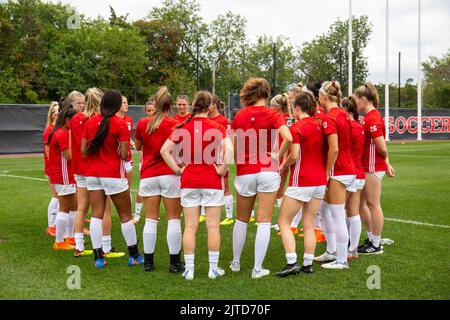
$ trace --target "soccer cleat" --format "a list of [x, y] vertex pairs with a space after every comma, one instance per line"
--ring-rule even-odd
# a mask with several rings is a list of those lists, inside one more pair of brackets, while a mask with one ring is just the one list
[[331, 254], [326, 251], [326, 252], [319, 256], [314, 258], [314, 261], [318, 262], [322, 262], [324, 263], [328, 262], [335, 261], [337, 258], [335, 254], [336, 253], [331, 253]]
[[222, 225], [230, 225], [234, 223], [234, 219], [230, 218], [226, 217], [228, 218], [226, 218], [219, 224]]
[[360, 257], [358, 257], [358, 252], [356, 248], [355, 250], [351, 251], [349, 249], [348, 253], [347, 260], [356, 260]]
[[249, 222], [255, 222], [255, 218], [254, 217], [250, 217]]
[[230, 268], [232, 272], [239, 272], [240, 270], [240, 262], [232, 261], [230, 264]]
[[208, 277], [211, 279], [215, 279], [219, 277], [224, 275], [225, 273], [226, 272], [222, 269], [220, 268], [216, 268], [214, 269], [210, 269], [208, 273]]
[[366, 239], [362, 244], [358, 246], [358, 251], [361, 247], [362, 248], [367, 245], [370, 241], [369, 239]]
[[56, 236], [56, 227], [54, 224], [53, 226], [49, 226], [47, 229], [47, 231], [46, 231], [48, 236]]
[[280, 228], [278, 224], [275, 224], [270, 227], [272, 228], [276, 231], [280, 231]]
[[279, 277], [286, 277], [290, 275], [295, 275], [299, 274], [300, 270], [300, 267], [297, 262], [293, 264], [287, 264], [283, 270], [275, 274]]
[[144, 271], [146, 272], [150, 272], [154, 270], [154, 265], [152, 264], [144, 264]]
[[116, 258], [120, 258], [126, 255], [125, 254], [124, 252], [116, 252], [114, 248], [111, 248], [110, 252], [106, 253], [104, 253], [104, 257], [109, 259]]
[[144, 269], [146, 272], [150, 272], [150, 271], [154, 270], [154, 254], [148, 254], [144, 253]]
[[256, 279], [264, 277], [269, 275], [270, 273], [270, 271], [262, 268], [260, 271], [258, 271], [254, 269], [253, 268], [251, 277], [254, 279]]
[[184, 272], [185, 270], [185, 266], [184, 262], [180, 262], [176, 264], [170, 264], [170, 273], [177, 273]]
[[74, 256], [75, 257], [81, 257], [88, 256], [93, 254], [93, 250], [86, 250], [80, 251], [77, 249], [75, 249]]
[[144, 257], [141, 255], [140, 255], [136, 257], [129, 257], [128, 262], [128, 266], [130, 266], [130, 267], [142, 264], [144, 264]]
[[95, 267], [98, 268], [102, 268], [107, 264], [105, 259], [99, 258], [95, 260]]
[[333, 262], [322, 264], [321, 267], [325, 269], [330, 269], [339, 270], [348, 269], [349, 267], [347, 262], [343, 264], [336, 261], [333, 261]]
[[63, 241], [64, 242], [55, 242], [53, 245], [53, 250], [74, 250], [75, 248], [76, 247], [72, 245], [67, 242]]
[[193, 280], [194, 278], [194, 268], [185, 268], [187, 269], [183, 272], [182, 276], [187, 280]]
[[73, 237], [67, 237], [66, 239], [65, 237], [65, 242], [66, 242], [71, 245], [74, 246], [76, 245], [75, 238]]
[[199, 219], [199, 223], [202, 223], [206, 221], [206, 217], [204, 215], [200, 215]]
[[314, 273], [314, 271], [312, 267], [312, 265], [306, 266], [302, 265], [300, 271], [304, 273], [310, 274]]
[[372, 242], [369, 241], [367, 244], [361, 247], [358, 247], [357, 252], [358, 254], [367, 255], [383, 254], [382, 246], [380, 245], [377, 247], [374, 246]]
[[85, 236], [89, 236], [90, 234], [90, 233], [89, 229], [85, 228], [83, 228], [83, 233]]

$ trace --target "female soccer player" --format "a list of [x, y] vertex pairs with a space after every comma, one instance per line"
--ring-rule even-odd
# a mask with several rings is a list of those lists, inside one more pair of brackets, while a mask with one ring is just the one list
[[86, 183], [89, 194], [90, 204], [93, 212], [90, 225], [90, 234], [94, 251], [96, 268], [101, 268], [105, 266], [105, 262], [102, 249], [102, 221], [108, 196], [110, 196], [116, 208], [121, 221], [121, 228], [128, 247], [129, 255], [128, 266], [143, 264], [144, 258], [139, 254], [135, 227], [131, 217], [131, 202], [129, 188], [123, 163], [129, 156], [128, 146], [130, 139], [130, 132], [125, 122], [116, 115], [122, 104], [122, 96], [118, 91], [112, 90], [104, 94], [101, 101], [100, 114], [94, 116], [87, 121], [83, 136], [81, 150], [83, 154], [87, 158]]
[[384, 122], [377, 108], [379, 104], [379, 99], [377, 91], [373, 84], [369, 82], [358, 88], [354, 93], [359, 112], [365, 113], [364, 122], [365, 139], [363, 157], [363, 166], [365, 173], [365, 184], [361, 200], [361, 206], [360, 213], [368, 235], [368, 239], [358, 249], [358, 253], [363, 254], [382, 254], [381, 237], [384, 221], [384, 217], [381, 205], [381, 183], [385, 173], [390, 177], [395, 177], [395, 172], [389, 161], [388, 150], [385, 141], [385, 127]]
[[[346, 112], [339, 107], [341, 96], [341, 91], [339, 82], [335, 81], [329, 81], [324, 83], [320, 90], [319, 97], [321, 106], [327, 110], [327, 114], [323, 124], [324, 132], [327, 138], [328, 148], [328, 152], [326, 166], [326, 172], [328, 179], [328, 186], [326, 195], [319, 211], [323, 222], [325, 235], [327, 240], [327, 251], [315, 260], [322, 262], [332, 260], [334, 255], [337, 259], [321, 266], [326, 269], [348, 269], [347, 256], [348, 252], [347, 250], [349, 237], [346, 222], [345, 204], [347, 197], [347, 192], [354, 183], [356, 176], [356, 171], [352, 153], [352, 130], [350, 120]], [[332, 252], [328, 251], [329, 247], [335, 244]]]
[[[229, 131], [230, 127], [230, 123], [224, 115], [224, 104], [217, 95], [213, 95], [213, 101], [211, 106], [208, 112], [208, 117], [212, 120], [220, 124]], [[229, 181], [229, 175], [228, 170], [224, 177], [225, 195], [225, 204], [226, 218], [219, 225], [230, 225], [234, 223], [234, 218], [233, 214], [234, 202], [233, 196], [230, 190]]]
[[76, 91], [72, 91], [68, 96], [67, 99], [68, 101], [72, 106], [78, 113], [83, 112], [84, 108], [85, 99], [84, 95], [80, 92]]
[[347, 200], [346, 207], [348, 231], [350, 239], [350, 245], [348, 251], [348, 259], [357, 259], [358, 257], [357, 249], [361, 233], [361, 220], [359, 214], [361, 193], [364, 187], [365, 181], [365, 176], [362, 162], [362, 158], [364, 147], [365, 135], [363, 126], [359, 122], [359, 114], [358, 114], [356, 101], [354, 97], [352, 96], [343, 99], [342, 104], [343, 109], [346, 111], [351, 121], [352, 129], [352, 153], [356, 169], [356, 179], [354, 184], [350, 189], [350, 195]]
[[[292, 136], [282, 116], [275, 110], [266, 107], [267, 100], [270, 96], [270, 87], [268, 81], [262, 78], [253, 78], [246, 81], [240, 93], [240, 97], [244, 108], [237, 113], [232, 123], [232, 128], [234, 132], [234, 139], [237, 169], [237, 176], [235, 180], [235, 185], [237, 193], [237, 219], [234, 225], [233, 236], [233, 260], [230, 265], [230, 269], [234, 272], [240, 271], [240, 260], [247, 233], [247, 227], [252, 209], [257, 197], [258, 202], [257, 215], [258, 224], [255, 242], [255, 261], [251, 277], [255, 279], [269, 275], [270, 271], [262, 267], [270, 239], [270, 232], [273, 210], [281, 179], [279, 172], [279, 157], [284, 155], [292, 143]], [[279, 133], [284, 140], [278, 153], [271, 150], [277, 149], [276, 138]]]
[[[49, 172], [50, 176], [50, 183], [55, 185], [55, 189], [57, 193], [59, 202], [59, 211], [55, 220], [56, 230], [56, 238], [53, 247], [54, 250], [73, 250], [75, 247], [67, 241], [64, 241], [64, 235], [67, 228], [68, 234], [68, 238], [74, 238], [74, 222], [76, 214], [76, 200], [75, 196], [76, 190], [71, 161], [71, 155], [69, 134], [70, 120], [77, 112], [68, 103], [61, 109], [54, 127], [50, 133], [48, 139], [50, 168]], [[70, 223], [72, 225], [67, 227]]]
[[[186, 280], [194, 280], [194, 256], [196, 244], [196, 234], [199, 224], [200, 206], [206, 207], [206, 224], [208, 235], [209, 265], [208, 278], [213, 279], [224, 275], [225, 271], [218, 266], [220, 243], [220, 220], [221, 210], [224, 203], [224, 195], [223, 178], [228, 168], [228, 162], [232, 156], [232, 149], [231, 140], [227, 137], [225, 128], [208, 118], [207, 114], [213, 100], [211, 94], [205, 91], [200, 91], [196, 94], [193, 104], [192, 115], [183, 123], [179, 125], [170, 138], [165, 143], [161, 150], [161, 154], [167, 164], [177, 175], [181, 175], [181, 204], [184, 208], [185, 226], [183, 241], [184, 255], [186, 266], [183, 276]], [[186, 166], [180, 169], [171, 154], [176, 145], [180, 145], [183, 152], [182, 159]], [[216, 165], [223, 158], [222, 164]]]
[[[293, 274], [297, 274], [301, 271], [308, 273], [313, 273], [312, 265], [316, 243], [316, 238], [314, 230], [314, 225], [320, 201], [324, 196], [327, 182], [323, 160], [323, 133], [320, 125], [314, 118], [316, 107], [315, 98], [311, 93], [303, 92], [296, 97], [294, 108], [294, 112], [297, 122], [291, 126], [290, 130], [293, 137], [293, 143], [291, 147], [291, 152], [281, 167], [291, 166], [290, 181], [283, 200], [278, 221], [281, 231], [281, 235], [286, 254], [287, 264], [283, 270], [277, 273], [277, 276], [284, 277]], [[297, 259], [295, 239], [290, 228], [293, 218], [302, 207], [305, 251], [301, 268], [297, 263]]]
[[55, 220], [58, 212], [58, 196], [55, 189], [54, 185], [50, 183], [50, 173], [49, 152], [48, 137], [50, 133], [54, 127], [58, 117], [59, 111], [59, 107], [58, 102], [52, 102], [49, 108], [46, 127], [43, 133], [44, 147], [44, 173], [47, 178], [52, 196], [51, 200], [48, 206], [48, 221], [47, 234], [50, 236], [55, 236], [56, 234]]
[[[124, 120], [130, 133], [130, 137], [132, 132], [133, 124], [133, 118], [125, 114], [128, 112], [128, 101], [126, 97], [122, 95], [122, 104], [120, 110], [116, 114], [119, 118]], [[129, 146], [129, 155], [127, 159], [125, 160], [124, 165], [126, 171], [128, 183], [129, 186], [133, 185], [132, 184], [133, 162], [132, 158], [131, 147], [135, 147], [134, 143], [132, 139], [130, 139]]]
[[189, 101], [189, 97], [186, 95], [182, 94], [177, 96], [176, 101], [177, 114], [174, 117], [174, 119], [181, 123], [182, 122], [186, 121], [190, 116], [189, 109], [188, 111]]
[[143, 118], [138, 122], [135, 133], [136, 150], [142, 151], [143, 159], [140, 174], [139, 195], [144, 199], [146, 218], [143, 234], [144, 250], [144, 270], [148, 272], [154, 270], [154, 254], [157, 236], [157, 229], [161, 200], [163, 201], [168, 220], [167, 239], [170, 257], [170, 273], [184, 272], [184, 264], [180, 261], [181, 241], [182, 236], [181, 229], [181, 213], [182, 209], [180, 201], [180, 178], [166, 164], [160, 153], [163, 145], [171, 135], [175, 127], [179, 122], [169, 117], [173, 103], [169, 92], [166, 87], [162, 87], [155, 95], [155, 112], [151, 117]]

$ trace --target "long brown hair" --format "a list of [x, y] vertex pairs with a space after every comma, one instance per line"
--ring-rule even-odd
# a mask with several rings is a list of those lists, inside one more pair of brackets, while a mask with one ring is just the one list
[[158, 91], [152, 98], [154, 99], [155, 111], [152, 117], [152, 119], [149, 123], [146, 130], [148, 134], [154, 132], [159, 126], [163, 119], [166, 115], [171, 109], [173, 105], [172, 99], [167, 87], [163, 86]]
[[244, 106], [249, 106], [254, 105], [258, 101], [263, 99], [265, 100], [269, 99], [271, 91], [269, 83], [266, 79], [262, 78], [249, 78], [244, 84], [240, 92], [240, 96], [241, 102]]
[[314, 96], [314, 95], [309, 92], [301, 92], [301, 93], [297, 95], [295, 100], [294, 107], [298, 107], [302, 110], [301, 111], [306, 113], [310, 116], [314, 116], [317, 107], [316, 100]]
[[189, 117], [186, 121], [176, 126], [176, 128], [180, 128], [185, 124], [189, 122], [192, 118], [198, 114], [207, 112], [209, 107], [210, 107], [213, 102], [213, 96], [207, 91], [200, 91], [196, 93], [194, 100], [192, 104], [192, 112]]
[[325, 93], [332, 102], [337, 102], [335, 103], [340, 104], [342, 95], [340, 82], [336, 81], [328, 81], [324, 83], [323, 82], [322, 88], [319, 90], [323, 93]]
[[341, 104], [344, 109], [353, 116], [354, 120], [358, 121], [359, 117], [359, 115], [357, 109], [357, 105], [356, 100], [354, 96], [350, 96], [343, 99]]
[[378, 108], [379, 104], [379, 96], [377, 90], [371, 82], [366, 82], [365, 84], [357, 89], [354, 94], [359, 98], [365, 97], [368, 101], [372, 103], [375, 108]]

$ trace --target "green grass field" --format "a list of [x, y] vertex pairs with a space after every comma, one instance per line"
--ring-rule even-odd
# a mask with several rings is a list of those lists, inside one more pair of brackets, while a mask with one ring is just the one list
[[[208, 268], [205, 225], [200, 226], [197, 243], [196, 260], [196, 279], [190, 282], [168, 272], [168, 251], [165, 237], [166, 231], [165, 214], [161, 211], [155, 260], [156, 270], [146, 274], [141, 267], [128, 268], [125, 258], [111, 260], [104, 270], [96, 270], [93, 265], [93, 257], [74, 258], [71, 252], [54, 252], [51, 248], [54, 239], [45, 235], [47, 220], [47, 209], [50, 193], [43, 175], [43, 157], [25, 158], [0, 158], [0, 299], [217, 299], [250, 300], [259, 299], [450, 299], [450, 142], [433, 142], [390, 144], [391, 160], [397, 172], [397, 178], [384, 180], [382, 201], [386, 219], [383, 237], [395, 240], [395, 245], [386, 246], [382, 256], [364, 257], [351, 263], [349, 271], [326, 271], [315, 265], [315, 274], [280, 279], [272, 275], [285, 265], [284, 251], [280, 239], [273, 230], [265, 267], [273, 271], [271, 276], [257, 280], [250, 279], [250, 275], [253, 264], [253, 251], [256, 228], [253, 224], [249, 226], [246, 245], [244, 249], [241, 273], [235, 274], [229, 271], [228, 264], [232, 257], [232, 226], [223, 227], [220, 264], [226, 271], [226, 276], [216, 280], [207, 279]], [[81, 267], [81, 290], [68, 290], [66, 283], [68, 277], [67, 268], [72, 265]], [[368, 267], [374, 265], [379, 266], [381, 271], [381, 290], [371, 290], [367, 288]], [[121, 234], [119, 220], [115, 214], [113, 221], [113, 246], [126, 252], [126, 246]], [[133, 190], [138, 188], [137, 167], [134, 173]], [[142, 238], [143, 220], [137, 227], [138, 238]], [[298, 239], [298, 253], [301, 258], [303, 251], [302, 240]], [[323, 253], [325, 245], [320, 243], [315, 254]], [[277, 208], [272, 222], [276, 222], [278, 213]], [[422, 222], [426, 224], [416, 224], [404, 221]], [[28, 177], [36, 179], [23, 179], [19, 177]]]

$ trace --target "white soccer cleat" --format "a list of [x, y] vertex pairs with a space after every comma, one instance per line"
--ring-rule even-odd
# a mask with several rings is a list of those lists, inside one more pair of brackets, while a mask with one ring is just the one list
[[341, 270], [345, 269], [349, 269], [348, 263], [343, 264], [341, 263], [336, 262], [338, 261], [334, 261], [329, 263], [323, 264], [321, 266], [322, 268], [327, 269]]
[[232, 272], [239, 272], [240, 270], [240, 262], [236, 262], [234, 261], [230, 263], [230, 268]]
[[326, 252], [319, 256], [314, 258], [314, 261], [319, 262], [328, 262], [335, 261], [337, 258], [335, 254], [331, 254], [326, 251]]
[[194, 269], [192, 268], [186, 268], [182, 275], [186, 280], [193, 280], [194, 278]]
[[276, 230], [274, 231], [280, 231], [279, 225], [277, 224], [275, 224], [270, 227]]
[[211, 279], [215, 279], [219, 277], [224, 275], [225, 273], [226, 272], [222, 269], [220, 268], [216, 268], [214, 269], [210, 269], [208, 273], [208, 277]]
[[260, 271], [256, 271], [254, 268], [252, 271], [252, 273], [251, 277], [254, 279], [256, 279], [264, 277], [269, 275], [270, 273], [270, 271], [262, 268]]

